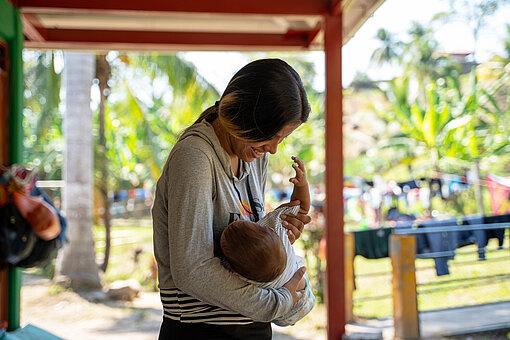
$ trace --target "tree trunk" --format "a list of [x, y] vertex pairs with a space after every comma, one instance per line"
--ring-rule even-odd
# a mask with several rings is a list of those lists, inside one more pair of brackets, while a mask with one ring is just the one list
[[100, 289], [101, 285], [98, 268], [95, 259], [94, 242], [92, 232], [93, 220], [92, 215], [93, 193], [93, 158], [92, 135], [92, 116], [90, 106], [90, 91], [95, 69], [94, 64], [94, 55], [90, 53], [65, 52], [64, 57], [65, 64], [64, 75], [66, 92], [64, 124], [63, 129], [66, 145], [64, 156], [64, 164], [63, 175], [65, 184], [62, 196], [63, 207], [68, 223], [68, 242], [60, 253], [56, 268], [58, 277], [67, 281], [75, 290]]
[[104, 210], [103, 217], [103, 221], [105, 229], [105, 243], [104, 260], [100, 267], [103, 272], [106, 272], [108, 266], [111, 244], [111, 225], [110, 206], [108, 198], [108, 175], [106, 149], [105, 122], [105, 103], [107, 99], [108, 82], [110, 78], [110, 67], [105, 55], [97, 55], [96, 60], [96, 76], [99, 81], [100, 98], [99, 111], [99, 132], [98, 155], [99, 166], [101, 175], [98, 181], [98, 186]]
[[481, 186], [480, 180], [479, 161], [475, 160], [473, 167], [473, 183], [475, 195], [478, 207], [478, 210], [481, 215], [481, 216], [485, 216], [485, 209], [483, 199], [482, 184]]
[[[431, 149], [431, 163], [433, 167], [433, 169], [431, 179], [435, 178], [439, 178], [440, 174], [439, 163], [439, 153], [438, 149], [434, 147], [434, 148]], [[428, 201], [429, 199], [428, 205], [429, 205], [425, 212], [426, 216], [430, 218], [432, 217], [432, 213], [433, 209], [432, 204], [432, 197], [433, 189], [432, 180], [428, 182], [429, 186], [429, 196]]]

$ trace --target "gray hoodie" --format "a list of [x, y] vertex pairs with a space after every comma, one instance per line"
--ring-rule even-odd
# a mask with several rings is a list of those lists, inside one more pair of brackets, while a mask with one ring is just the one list
[[[221, 265], [220, 257], [219, 238], [223, 229], [231, 222], [238, 219], [250, 219], [249, 209], [256, 208], [260, 218], [264, 216], [264, 189], [267, 177], [268, 154], [249, 163], [241, 161], [239, 179], [233, 175], [229, 156], [221, 146], [212, 126], [204, 121], [187, 129], [172, 150], [157, 184], [155, 201], [152, 209], [153, 225], [154, 253], [158, 264], [158, 276], [165, 317], [184, 322], [202, 322], [214, 324], [241, 324], [256, 321], [267, 322], [285, 314], [292, 308], [292, 296], [286, 288], [263, 289], [241, 280]], [[255, 207], [251, 207], [247, 189], [247, 181], [251, 190]]]

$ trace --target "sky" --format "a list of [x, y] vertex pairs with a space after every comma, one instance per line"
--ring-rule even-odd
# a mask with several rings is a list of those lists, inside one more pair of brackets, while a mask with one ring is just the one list
[[[371, 66], [369, 62], [371, 54], [378, 46], [375, 36], [378, 29], [383, 28], [405, 39], [405, 33], [409, 28], [412, 21], [416, 21], [427, 24], [435, 13], [448, 10], [448, 0], [386, 0], [379, 8], [372, 17], [368, 19], [355, 35], [342, 49], [342, 82], [345, 87], [349, 85], [357, 71], [366, 72], [373, 80], [386, 79], [396, 75], [395, 70], [387, 68], [383, 69]], [[249, 61], [247, 56], [238, 52], [181, 52], [181, 56], [195, 64], [200, 74], [216, 87], [220, 94], [224, 90], [232, 75]], [[502, 53], [502, 41], [505, 31], [505, 24], [510, 24], [510, 6], [506, 6], [493, 15], [487, 26], [480, 34], [477, 58], [481, 61], [487, 60], [492, 53]], [[473, 41], [471, 32], [468, 26], [458, 23], [442, 25], [436, 32], [436, 38], [440, 44], [442, 50], [446, 52], [458, 52], [473, 51]], [[321, 92], [324, 88], [324, 53], [320, 51], [309, 52], [309, 58], [314, 61], [318, 75], [314, 83], [314, 87]]]

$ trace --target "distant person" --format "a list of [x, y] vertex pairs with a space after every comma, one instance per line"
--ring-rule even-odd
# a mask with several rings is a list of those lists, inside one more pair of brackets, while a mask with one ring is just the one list
[[[308, 119], [310, 108], [302, 81], [294, 69], [280, 59], [264, 59], [250, 62], [234, 75], [218, 102], [204, 111], [197, 121], [185, 130], [172, 150], [158, 181], [152, 210], [154, 250], [158, 268], [159, 287], [164, 313], [158, 339], [246, 339], [263, 340], [272, 338], [271, 321], [287, 314], [300, 299], [302, 294], [297, 287], [305, 272], [304, 266], [281, 288], [267, 289], [248, 284], [223, 266], [221, 260], [220, 236], [227, 224], [240, 219], [257, 221], [265, 215], [265, 191], [269, 154], [276, 153], [278, 144]], [[311, 217], [305, 214], [299, 213], [295, 215], [287, 214], [283, 219], [291, 242], [298, 238]], [[300, 205], [291, 201], [290, 206]]]
[[[289, 180], [295, 185], [291, 197], [291, 201], [299, 200], [301, 206], [281, 207], [270, 213], [258, 222], [240, 220], [230, 223], [224, 230], [220, 240], [221, 249], [231, 268], [234, 272], [240, 275], [242, 279], [264, 288], [281, 288], [305, 262], [303, 258], [296, 255], [287, 234], [287, 230], [282, 225], [280, 215], [301, 213], [308, 214], [310, 207], [310, 195], [303, 162], [296, 157], [291, 157], [296, 164], [292, 165], [297, 175]], [[276, 325], [283, 326], [293, 325], [311, 311], [316, 302], [306, 273], [299, 283], [297, 289], [302, 290], [306, 289], [303, 296], [291, 311], [273, 321]]]

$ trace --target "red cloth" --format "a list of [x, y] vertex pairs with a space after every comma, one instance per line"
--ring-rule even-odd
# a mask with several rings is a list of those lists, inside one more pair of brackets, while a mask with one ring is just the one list
[[503, 214], [510, 213], [510, 204], [509, 200], [510, 186], [510, 177], [506, 178], [499, 177], [494, 175], [488, 175], [486, 179], [487, 187], [489, 191], [490, 195], [491, 203], [491, 211], [493, 215], [498, 215]]

